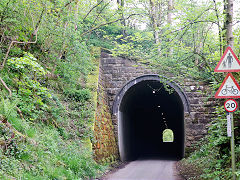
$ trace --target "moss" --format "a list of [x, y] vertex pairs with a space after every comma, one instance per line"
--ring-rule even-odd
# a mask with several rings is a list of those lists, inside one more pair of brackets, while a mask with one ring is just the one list
[[[99, 59], [97, 58], [93, 58], [92, 60], [95, 66], [94, 71], [93, 71], [89, 74], [88, 74], [87, 78], [87, 82], [86, 84], [87, 88], [91, 89], [92, 98], [91, 103], [93, 104], [94, 112], [94, 118], [91, 122], [90, 126], [93, 132], [94, 130], [95, 119], [97, 115], [96, 111], [97, 105], [97, 92], [98, 86], [99, 68]], [[90, 150], [92, 151], [93, 147], [92, 143], [89, 137], [84, 140], [86, 147]], [[91, 54], [96, 57], [97, 54], [101, 55], [100, 54], [100, 48], [94, 47], [91, 50]]]
[[[109, 163], [115, 160], [117, 156], [117, 146], [113, 131], [113, 127], [111, 119], [110, 109], [108, 106], [106, 99], [106, 95], [105, 95], [103, 86], [98, 82], [99, 78], [99, 60], [100, 59], [96, 58], [94, 59], [95, 69], [88, 76], [87, 87], [91, 89], [93, 96], [93, 101], [92, 101], [95, 111], [94, 110], [94, 115], [95, 119], [92, 121], [93, 123], [91, 126], [94, 131], [96, 142], [91, 142], [93, 143], [95, 158], [98, 162], [104, 163], [108, 162]], [[100, 55], [100, 49], [96, 48], [92, 48], [91, 52], [94, 57], [99, 57]], [[99, 56], [96, 55], [99, 54]]]

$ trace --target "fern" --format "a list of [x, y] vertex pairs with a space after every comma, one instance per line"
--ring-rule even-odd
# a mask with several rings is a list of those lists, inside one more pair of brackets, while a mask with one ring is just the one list
[[1, 103], [0, 110], [0, 114], [1, 118], [8, 120], [11, 117], [15, 117], [16, 115], [16, 111], [15, 109], [18, 103], [18, 100], [16, 100], [12, 101], [12, 102], [8, 99], [1, 98], [0, 105]]

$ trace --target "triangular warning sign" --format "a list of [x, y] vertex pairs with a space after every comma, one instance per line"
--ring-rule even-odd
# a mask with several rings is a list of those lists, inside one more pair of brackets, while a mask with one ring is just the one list
[[220, 87], [215, 95], [215, 98], [239, 98], [240, 96], [240, 87], [231, 73], [228, 73]]
[[231, 47], [228, 47], [225, 51], [219, 62], [216, 67], [214, 71], [217, 72], [236, 72], [240, 71], [240, 62], [239, 60], [233, 51]]

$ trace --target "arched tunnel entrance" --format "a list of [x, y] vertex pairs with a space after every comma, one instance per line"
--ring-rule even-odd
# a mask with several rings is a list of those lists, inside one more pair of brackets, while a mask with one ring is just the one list
[[[163, 159], [181, 159], [184, 155], [185, 144], [184, 111], [188, 110], [188, 102], [186, 96], [179, 87], [171, 82], [166, 82], [172, 91], [172, 93], [169, 93], [161, 82], [159, 76], [155, 75], [148, 75], [146, 76], [142, 76], [128, 83], [120, 92], [117, 96], [117, 98], [114, 103], [113, 109], [118, 115], [118, 136], [120, 156], [123, 161], [129, 161], [141, 158], [146, 158], [155, 157]], [[163, 142], [163, 131], [166, 129], [171, 129], [174, 134], [174, 142]]]

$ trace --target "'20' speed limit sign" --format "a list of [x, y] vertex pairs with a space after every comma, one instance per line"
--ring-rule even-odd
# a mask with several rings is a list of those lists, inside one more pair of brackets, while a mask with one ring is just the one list
[[237, 110], [238, 106], [237, 102], [233, 99], [231, 99], [227, 100], [224, 104], [224, 107], [226, 111], [231, 112], [233, 112]]

